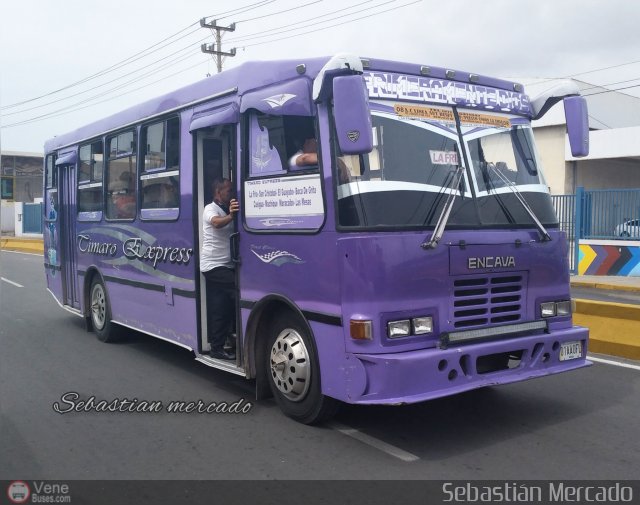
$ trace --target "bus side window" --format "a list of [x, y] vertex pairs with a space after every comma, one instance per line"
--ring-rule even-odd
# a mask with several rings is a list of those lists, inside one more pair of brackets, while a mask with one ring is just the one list
[[250, 169], [249, 177], [258, 177], [268, 175], [281, 175], [292, 174], [300, 170], [318, 169], [317, 165], [291, 167], [291, 158], [302, 153], [306, 141], [317, 138], [312, 117], [294, 116], [273, 116], [260, 113], [256, 113], [251, 116], [250, 123], [251, 151]]
[[[144, 158], [140, 175], [141, 209], [142, 217], [146, 219], [168, 219], [177, 218], [180, 199], [179, 176], [179, 120], [176, 116], [169, 119], [154, 123], [143, 127], [141, 131], [141, 143], [143, 147]], [[153, 209], [172, 210], [168, 213], [158, 212], [145, 212]]]
[[136, 151], [135, 132], [131, 130], [108, 139], [109, 155], [106, 166], [106, 186], [107, 196], [106, 215], [107, 219], [135, 219], [137, 206], [136, 191]]
[[78, 213], [102, 211], [103, 203], [103, 142], [100, 140], [89, 144], [81, 146], [79, 152], [80, 164], [79, 162], [78, 185]]

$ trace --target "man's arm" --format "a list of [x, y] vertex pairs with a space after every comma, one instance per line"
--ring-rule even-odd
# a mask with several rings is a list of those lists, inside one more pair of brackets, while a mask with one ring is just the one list
[[232, 222], [235, 214], [239, 209], [239, 203], [233, 198], [230, 202], [229, 209], [230, 213], [224, 216], [214, 215], [210, 218], [210, 222], [214, 228], [218, 229], [223, 227], [227, 225]]

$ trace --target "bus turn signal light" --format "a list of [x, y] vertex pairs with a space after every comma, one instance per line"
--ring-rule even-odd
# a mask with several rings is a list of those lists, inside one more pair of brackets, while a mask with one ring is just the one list
[[359, 340], [372, 340], [372, 322], [369, 320], [355, 320], [351, 319], [350, 322], [350, 334], [352, 339]]

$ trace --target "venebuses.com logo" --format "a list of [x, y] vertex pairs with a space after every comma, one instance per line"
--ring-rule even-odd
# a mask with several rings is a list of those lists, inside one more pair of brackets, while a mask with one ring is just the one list
[[11, 503], [15, 504], [34, 503], [71, 503], [70, 489], [68, 484], [60, 483], [53, 483], [41, 481], [32, 481], [30, 486], [27, 482], [17, 480], [10, 483], [7, 489], [7, 495]]
[[31, 495], [31, 491], [27, 483], [23, 481], [12, 481], [8, 487], [7, 491], [7, 495], [11, 503], [19, 504], [26, 503]]

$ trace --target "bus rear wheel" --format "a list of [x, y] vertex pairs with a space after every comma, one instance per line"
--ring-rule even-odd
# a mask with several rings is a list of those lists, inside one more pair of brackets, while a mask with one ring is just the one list
[[106, 288], [100, 279], [97, 276], [91, 283], [89, 300], [91, 313], [91, 322], [94, 330], [99, 340], [106, 343], [112, 342], [118, 339], [113, 323], [111, 321], [111, 312], [107, 296]]
[[280, 316], [272, 326], [266, 350], [266, 368], [269, 379], [269, 385], [278, 405], [285, 415], [299, 422], [306, 424], [316, 424], [326, 421], [335, 414], [339, 405], [338, 401], [322, 394], [320, 384], [320, 372], [316, 352], [308, 332], [298, 320], [290, 316]]

